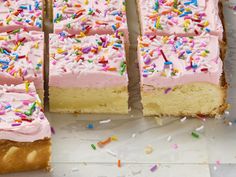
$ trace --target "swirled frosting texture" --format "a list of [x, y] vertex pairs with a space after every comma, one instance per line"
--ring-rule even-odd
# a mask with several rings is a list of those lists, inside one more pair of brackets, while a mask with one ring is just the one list
[[198, 82], [208, 82], [213, 84], [220, 85], [220, 80], [222, 73], [222, 61], [219, 54], [219, 47], [218, 36], [213, 36], [207, 35], [203, 37], [197, 37], [157, 36], [144, 36], [139, 38], [138, 52], [140, 65], [141, 76], [142, 80], [142, 84], [157, 87], [170, 87], [189, 83]]
[[35, 82], [34, 83], [37, 89], [43, 89], [43, 56], [44, 40], [44, 36], [42, 32], [33, 31], [29, 32], [26, 32], [22, 30], [17, 30], [13, 32], [4, 33], [0, 33], [0, 85], [7, 84], [7, 85], [14, 84], [19, 84], [25, 81]]
[[51, 137], [51, 132], [49, 123], [42, 111], [41, 104], [33, 84], [32, 84], [26, 89], [24, 84], [19, 85], [5, 86], [0, 85], [0, 140], [9, 140], [21, 142], [31, 142], [42, 139]]
[[70, 35], [64, 32], [58, 35], [54, 34], [50, 34], [50, 68], [49, 85], [54, 87], [65, 88], [73, 88], [77, 87], [84, 88], [95, 88], [114, 87], [127, 86], [126, 57], [123, 37], [117, 33], [113, 35], [98, 35], [90, 36]]
[[199, 35], [203, 33], [208, 33], [216, 35], [222, 38], [223, 32], [223, 27], [219, 15], [218, 4], [218, 0], [139, 0], [140, 16], [142, 33], [145, 34], [171, 35], [177, 34], [176, 35], [186, 36]]

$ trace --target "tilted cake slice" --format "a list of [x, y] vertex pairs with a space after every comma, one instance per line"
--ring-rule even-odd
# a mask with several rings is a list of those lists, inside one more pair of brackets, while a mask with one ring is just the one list
[[50, 62], [49, 85], [50, 111], [55, 112], [99, 113], [118, 113], [116, 114], [128, 113], [128, 94], [127, 89], [128, 81], [126, 69], [126, 60], [123, 37], [117, 33], [113, 35], [98, 35], [83, 37], [79, 35], [69, 35], [66, 33], [60, 33], [59, 35], [55, 34], [50, 34]]
[[208, 33], [219, 36], [221, 39], [223, 36], [223, 27], [219, 16], [218, 1], [219, 0], [159, 0], [137, 0], [139, 11], [140, 19], [141, 31], [143, 35], [147, 34], [158, 35], [169, 35], [188, 36], [199, 35], [203, 33]]
[[37, 91], [39, 94], [41, 99], [43, 99], [44, 90], [43, 73], [44, 49], [44, 36], [43, 32], [35, 32], [37, 31], [26, 32], [22, 30], [15, 30], [14, 32], [0, 33], [0, 83], [1, 85], [5, 84], [9, 85], [14, 84], [19, 84], [25, 82], [27, 85], [27, 82], [33, 82], [36, 86]]
[[72, 34], [78, 34], [82, 32], [87, 35], [102, 34], [112, 34], [117, 31], [125, 33], [125, 38], [128, 42], [128, 32], [126, 12], [126, 4], [125, 0], [108, 0], [110, 1], [102, 0], [70, 0], [66, 1], [62, 0], [55, 0], [53, 8], [54, 17], [54, 32], [59, 33], [63, 31], [66, 31]]
[[33, 84], [32, 82], [27, 89], [24, 84], [8, 86], [4, 85], [0, 85], [0, 165], [0, 174], [7, 173], [15, 172], [36, 170], [41, 169], [48, 169], [49, 165], [51, 149], [51, 131], [49, 123], [42, 111], [41, 103], [39, 99]]
[[0, 0], [0, 32], [4, 32], [11, 31], [21, 28], [23, 28], [27, 30], [32, 30], [41, 31], [43, 27], [43, 0], [26, 0], [28, 1], [22, 0]]
[[144, 36], [139, 38], [138, 51], [139, 62], [140, 64], [142, 95], [142, 101], [144, 109], [144, 115], [157, 115], [186, 116], [207, 115], [214, 116], [223, 112], [226, 108], [225, 98], [226, 96], [226, 85], [224, 81], [223, 66], [219, 50], [219, 44], [217, 36], [206, 35], [206, 36], [189, 37], [165, 36]]

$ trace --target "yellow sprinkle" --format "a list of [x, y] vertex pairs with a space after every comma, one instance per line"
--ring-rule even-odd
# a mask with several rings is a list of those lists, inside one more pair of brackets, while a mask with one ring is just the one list
[[25, 81], [25, 89], [27, 93], [29, 90], [30, 83], [27, 81]]
[[67, 7], [68, 6], [63, 6], [62, 9], [63, 14], [64, 12]]
[[85, 5], [88, 5], [89, 1], [87, 0], [84, 1]]
[[34, 46], [37, 50], [39, 47], [39, 42], [35, 42]]
[[62, 48], [58, 48], [57, 51], [58, 54], [60, 54], [64, 53], [64, 50]]
[[209, 22], [207, 21], [205, 21], [203, 25], [205, 26], [205, 27], [209, 25]]
[[113, 141], [117, 141], [119, 139], [117, 137], [113, 135], [112, 137], [111, 135], [111, 140]]
[[201, 56], [205, 57], [206, 55], [207, 57], [207, 53], [205, 51], [201, 53]]
[[6, 40], [7, 38], [8, 37], [2, 36], [0, 36], [0, 40]]

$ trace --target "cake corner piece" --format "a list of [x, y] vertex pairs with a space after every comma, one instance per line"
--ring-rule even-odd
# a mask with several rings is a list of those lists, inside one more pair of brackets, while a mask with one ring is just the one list
[[51, 148], [51, 129], [48, 121], [44, 115], [42, 111], [41, 102], [38, 96], [34, 87], [33, 82], [27, 88], [24, 84], [7, 86], [8, 85], [0, 85], [0, 154], [0, 174], [20, 172], [37, 170], [41, 169], [50, 170]]

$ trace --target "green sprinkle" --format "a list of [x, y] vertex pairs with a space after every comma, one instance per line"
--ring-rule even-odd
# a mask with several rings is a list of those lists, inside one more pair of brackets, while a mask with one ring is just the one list
[[199, 138], [199, 136], [196, 132], [192, 132], [192, 136], [195, 138]]
[[66, 26], [67, 28], [71, 28], [71, 26], [69, 22]]
[[178, 0], [174, 0], [174, 5], [173, 6], [176, 10], [178, 7]]
[[94, 149], [92, 150], [96, 150], [96, 146], [93, 144], [91, 144], [91, 147]]
[[121, 75], [123, 75], [126, 69], [126, 63], [123, 61], [120, 66], [121, 67], [120, 72]]

